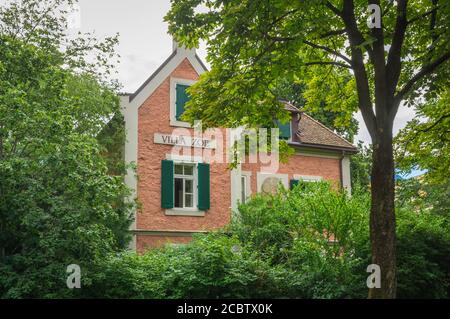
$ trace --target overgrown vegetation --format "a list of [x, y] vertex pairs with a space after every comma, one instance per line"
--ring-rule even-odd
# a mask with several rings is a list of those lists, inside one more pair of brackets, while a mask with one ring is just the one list
[[[123, 181], [122, 170], [115, 161], [106, 161], [103, 155], [110, 143], [98, 136], [107, 121], [120, 111], [116, 83], [108, 78], [117, 40], [113, 37], [99, 41], [86, 34], [69, 39], [65, 36], [66, 26], [64, 7], [74, 1], [48, 1], [29, 0], [8, 2], [0, 7], [0, 298], [42, 298], [69, 297], [74, 294], [66, 286], [66, 267], [71, 264], [81, 265], [85, 282], [89, 282], [92, 269], [111, 254], [124, 248], [129, 241], [130, 205], [124, 201], [129, 192]], [[114, 177], [108, 173], [115, 169], [117, 173]]]
[[[370, 263], [369, 235], [368, 231], [369, 197], [366, 192], [356, 192], [351, 198], [334, 190], [326, 183], [308, 183], [300, 186], [292, 191], [282, 191], [277, 195], [258, 195], [239, 208], [239, 213], [227, 229], [196, 237], [187, 245], [171, 246], [149, 251], [143, 255], [128, 252], [108, 257], [97, 271], [92, 282], [87, 283], [80, 293], [82, 297], [135, 298], [367, 298], [366, 268]], [[399, 207], [398, 216], [398, 240], [399, 298], [447, 298], [449, 294], [450, 236], [448, 232], [448, 219], [425, 211], [415, 212]]]

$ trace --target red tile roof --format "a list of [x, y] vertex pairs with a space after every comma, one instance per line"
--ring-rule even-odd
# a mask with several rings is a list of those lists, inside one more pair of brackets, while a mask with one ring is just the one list
[[319, 146], [343, 149], [347, 150], [351, 152], [356, 152], [357, 148], [351, 143], [327, 127], [304, 112], [300, 110], [288, 102], [283, 102], [285, 105], [285, 109], [291, 112], [298, 113], [300, 114], [300, 119], [296, 136], [298, 139], [297, 144], [295, 141], [291, 144], [301, 146]]

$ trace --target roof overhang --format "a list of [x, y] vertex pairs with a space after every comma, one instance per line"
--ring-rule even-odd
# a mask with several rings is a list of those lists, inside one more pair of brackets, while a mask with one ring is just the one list
[[293, 147], [298, 148], [306, 149], [319, 150], [325, 150], [329, 151], [342, 153], [351, 155], [354, 154], [358, 153], [358, 152], [357, 148], [350, 148], [335, 146], [319, 144], [304, 143], [294, 142], [289, 142], [288, 144]]

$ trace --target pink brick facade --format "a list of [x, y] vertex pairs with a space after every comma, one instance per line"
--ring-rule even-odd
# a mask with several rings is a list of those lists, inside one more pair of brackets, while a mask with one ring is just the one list
[[[282, 174], [288, 174], [288, 180], [295, 179], [296, 175], [313, 176], [317, 176], [338, 186], [340, 185], [341, 176], [340, 167], [340, 159], [336, 158], [329, 158], [314, 156], [307, 156], [295, 154], [290, 157], [288, 163], [281, 163], [277, 173]], [[253, 194], [257, 192], [257, 174], [260, 170], [260, 165], [257, 163], [242, 163], [242, 171], [246, 171], [251, 172], [251, 193]]]
[[[211, 163], [210, 168], [210, 208], [201, 215], [190, 216], [184, 215], [169, 215], [166, 209], [161, 207], [161, 161], [167, 159], [174, 146], [155, 143], [155, 134], [172, 134], [176, 127], [170, 124], [171, 92], [171, 79], [183, 79], [193, 81], [197, 80], [199, 76], [199, 66], [194, 67], [196, 56], [191, 55], [174, 62], [179, 54], [189, 54], [189, 50], [180, 52], [174, 52], [172, 60], [168, 62], [165, 68], [171, 68], [165, 77], [160, 79], [155, 86], [151, 87], [152, 83], [158, 80], [158, 73], [145, 85], [143, 91], [147, 89], [152, 93], [142, 98], [143, 93], [140, 92], [133, 97], [127, 97], [124, 103], [125, 115], [129, 137], [126, 147], [126, 160], [135, 162], [137, 170], [137, 178], [133, 185], [133, 178], [128, 175], [128, 184], [136, 190], [136, 195], [141, 205], [135, 216], [135, 223], [132, 230], [135, 234], [134, 249], [140, 252], [152, 247], [160, 246], [166, 243], [185, 243], [189, 241], [193, 233], [207, 231], [223, 227], [229, 223], [231, 218], [233, 203], [238, 195], [233, 195], [232, 179], [240, 177], [229, 169], [229, 163]], [[292, 179], [299, 175], [320, 177], [325, 180], [333, 181], [337, 185], [342, 185], [342, 155], [338, 152], [329, 152], [324, 155], [323, 150], [315, 155], [314, 151], [303, 154], [299, 148], [298, 153], [292, 156], [288, 163], [281, 164], [277, 173], [286, 175], [288, 179]], [[258, 173], [261, 169], [259, 164], [243, 163], [239, 169], [244, 173], [251, 173], [249, 180], [251, 193], [258, 193]], [[135, 107], [135, 119], [131, 116]], [[186, 128], [190, 133], [194, 130], [190, 128]], [[137, 132], [133, 138], [133, 128]], [[159, 72], [165, 72], [163, 67]], [[208, 163], [207, 158], [202, 159]]]

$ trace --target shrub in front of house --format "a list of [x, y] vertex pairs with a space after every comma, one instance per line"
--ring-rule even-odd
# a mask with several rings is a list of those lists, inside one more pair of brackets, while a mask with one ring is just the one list
[[[128, 253], [112, 256], [107, 260], [90, 287], [85, 288], [86, 297], [131, 298], [367, 298], [366, 278], [369, 274], [365, 271], [370, 262], [368, 219], [370, 207], [370, 198], [365, 192], [356, 192], [350, 197], [335, 190], [326, 183], [311, 183], [298, 186], [290, 191], [282, 190], [276, 195], [257, 195], [240, 207], [231, 224], [227, 229], [197, 236], [187, 245], [168, 246], [150, 251], [143, 255]], [[425, 212], [413, 212], [400, 208], [397, 216], [398, 232], [398, 298], [416, 298], [421, 297], [444, 298], [448, 297], [450, 242], [448, 231], [448, 219]]]
[[274, 267], [243, 246], [236, 237], [220, 232], [216, 232], [198, 236], [188, 245], [167, 246], [160, 249], [151, 250], [142, 255], [130, 252], [112, 256], [104, 262], [103, 267], [99, 267], [95, 280], [84, 290], [84, 297], [110, 298], [268, 298], [278, 295], [283, 288], [278, 286], [277, 278], [284, 276], [280, 267]]

